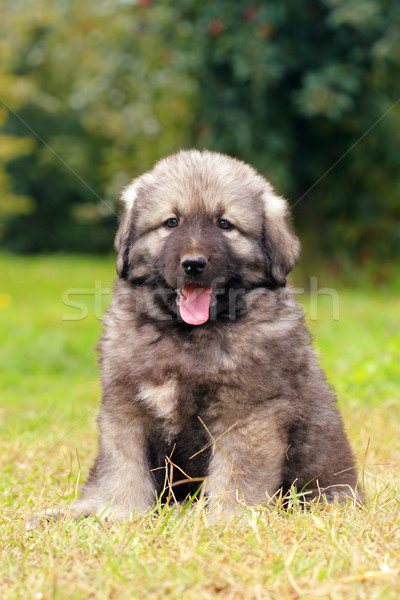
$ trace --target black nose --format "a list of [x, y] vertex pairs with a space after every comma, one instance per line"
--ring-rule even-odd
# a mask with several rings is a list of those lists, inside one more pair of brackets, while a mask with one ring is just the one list
[[200, 275], [204, 271], [207, 264], [207, 260], [204, 256], [188, 255], [184, 255], [181, 260], [181, 264], [186, 274], [193, 276]]

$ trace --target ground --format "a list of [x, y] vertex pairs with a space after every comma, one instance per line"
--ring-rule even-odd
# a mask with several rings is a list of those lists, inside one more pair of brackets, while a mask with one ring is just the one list
[[338, 393], [339, 404], [367, 492], [366, 507], [340, 506], [314, 506], [306, 512], [298, 508], [295, 497], [289, 510], [249, 510], [232, 522], [209, 522], [203, 508], [165, 509], [118, 526], [103, 525], [90, 520], [77, 523], [63, 522], [47, 525], [36, 531], [25, 531], [25, 518], [38, 510], [65, 504], [74, 498], [96, 452], [96, 417], [99, 389], [95, 347], [100, 330], [100, 317], [109, 299], [114, 271], [114, 258], [54, 257], [18, 258], [3, 254], [0, 258], [1, 404], [0, 414], [1, 482], [0, 594], [1, 598], [61, 599], [129, 599], [133, 598], [232, 599], [338, 598], [397, 599], [400, 595], [399, 549], [400, 447], [398, 440], [400, 416], [400, 329], [399, 280], [378, 288], [364, 282], [352, 287], [335, 285], [316, 296], [319, 286], [311, 284], [311, 294], [300, 294], [321, 360]]

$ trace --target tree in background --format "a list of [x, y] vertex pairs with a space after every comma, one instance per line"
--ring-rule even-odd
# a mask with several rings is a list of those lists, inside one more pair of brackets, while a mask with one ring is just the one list
[[0, 200], [3, 222], [3, 245], [15, 251], [30, 252], [57, 250], [95, 252], [110, 251], [116, 225], [117, 200], [121, 187], [159, 158], [184, 144], [189, 130], [195, 85], [174, 64], [173, 55], [160, 31], [172, 27], [170, 20], [177, 15], [167, 7], [160, 6], [150, 12], [144, 7], [137, 7], [124, 3], [84, 0], [78, 3], [48, 0], [35, 3], [22, 0], [18, 4], [6, 2], [6, 17], [0, 26], [7, 60], [2, 66], [2, 76], [7, 79], [7, 98], [2, 98], [2, 109], [9, 108], [8, 120], [3, 127], [3, 138], [9, 145], [20, 139], [30, 144], [23, 152], [17, 148], [8, 156], [7, 175], [12, 180], [14, 195], [14, 211], [9, 198], [6, 207], [4, 197]]
[[194, 134], [196, 143], [238, 156], [253, 164], [275, 184], [278, 191], [291, 199], [297, 224], [310, 242], [314, 236], [327, 254], [363, 264], [370, 259], [387, 259], [400, 252], [400, 3], [390, 0], [335, 0], [294, 2], [289, 0], [253, 4], [220, 0], [216, 2], [187, 2], [189, 20], [194, 23], [193, 38], [202, 43], [198, 66], [198, 80], [201, 92]]
[[[115, 201], [120, 187], [163, 155], [190, 144], [233, 154], [257, 166], [293, 204], [297, 225], [309, 241], [315, 234], [327, 254], [363, 264], [372, 258], [385, 259], [399, 253], [400, 121], [399, 87], [400, 57], [400, 4], [394, 0], [315, 0], [248, 3], [241, 0], [203, 0], [115, 2], [85, 0], [79, 3], [20, 0], [18, 9], [8, 2], [5, 36], [8, 57], [4, 71], [9, 79], [10, 103], [22, 117], [83, 181], [85, 185], [36, 138], [34, 147], [14, 149], [6, 168], [15, 192], [32, 201], [31, 213], [6, 218], [2, 240], [11, 248], [28, 251], [56, 248], [97, 251], [109, 247], [115, 224]], [[18, 118], [11, 114], [2, 132], [26, 139], [29, 132]]]

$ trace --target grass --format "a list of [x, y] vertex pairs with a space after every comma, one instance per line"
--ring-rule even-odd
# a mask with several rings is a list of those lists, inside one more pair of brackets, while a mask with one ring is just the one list
[[[233, 521], [210, 523], [201, 505], [193, 509], [166, 509], [121, 525], [100, 525], [91, 520], [44, 525], [39, 531], [26, 531], [23, 525], [28, 515], [41, 509], [63, 505], [73, 499], [96, 451], [96, 416], [99, 388], [95, 348], [100, 329], [99, 316], [110, 295], [99, 295], [100, 286], [109, 290], [114, 274], [114, 259], [67, 257], [16, 258], [3, 254], [0, 258], [1, 389], [0, 419], [1, 479], [0, 597], [40, 600], [93, 598], [97, 600], [142, 598], [223, 599], [354, 599], [396, 599], [400, 596], [399, 551], [400, 547], [399, 504], [400, 446], [398, 442], [400, 415], [399, 282], [375, 289], [364, 284], [354, 288], [338, 288], [339, 320], [332, 319], [332, 297], [320, 294], [316, 306], [307, 294], [299, 298], [313, 318], [309, 320], [323, 364], [338, 392], [339, 404], [358, 460], [369, 498], [365, 508], [314, 506], [306, 513], [294, 505], [289, 511], [252, 509]], [[79, 321], [78, 301], [88, 306], [88, 315]]]

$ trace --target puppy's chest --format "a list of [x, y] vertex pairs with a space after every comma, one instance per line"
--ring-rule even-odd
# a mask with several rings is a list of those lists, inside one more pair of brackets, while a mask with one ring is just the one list
[[222, 420], [228, 424], [247, 417], [250, 410], [281, 394], [281, 381], [272, 377], [267, 385], [262, 383], [258, 378], [250, 375], [248, 379], [239, 379], [233, 380], [228, 383], [208, 381], [201, 382], [184, 378], [170, 378], [158, 383], [143, 381], [138, 384], [136, 399], [152, 418], [153, 428], [164, 432], [167, 438], [175, 435], [196, 423], [202, 427], [212, 428], [214, 423]]
[[257, 405], [272, 397], [279, 395], [282, 387], [282, 378], [276, 364], [271, 361], [262, 345], [251, 343], [234, 333], [225, 335], [211, 332], [206, 336], [185, 340], [172, 336], [154, 338], [147, 344], [138, 343], [139, 349], [134, 357], [129, 357], [129, 377], [136, 392], [136, 399], [153, 418], [155, 427], [161, 426], [171, 434], [176, 434], [192, 420], [202, 419], [207, 425], [223, 417], [225, 421], [245, 417], [251, 405]]
[[218, 406], [221, 392], [220, 387], [210, 384], [199, 384], [174, 378], [169, 378], [159, 383], [147, 382], [139, 383], [136, 400], [155, 418], [154, 424], [157, 428], [157, 423], [169, 433], [176, 434], [190, 422], [194, 420], [199, 422], [202, 417], [207, 419], [208, 414], [212, 411], [212, 407]]
[[211, 332], [209, 336], [205, 335], [192, 338], [182, 337], [176, 334], [150, 335], [143, 335], [142, 331], [137, 331], [129, 346], [129, 351], [123, 355], [117, 351], [123, 343], [118, 341], [116, 353], [115, 348], [116, 344], [112, 343], [113, 361], [117, 360], [119, 370], [123, 369], [133, 381], [148, 381], [156, 385], [167, 382], [173, 379], [185, 383], [195, 382], [199, 385], [206, 384], [218, 384], [222, 381], [230, 381], [236, 372], [246, 360], [246, 355], [237, 344], [232, 343], [229, 337], [215, 335]]

